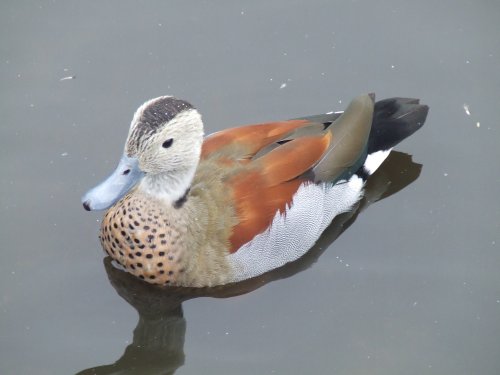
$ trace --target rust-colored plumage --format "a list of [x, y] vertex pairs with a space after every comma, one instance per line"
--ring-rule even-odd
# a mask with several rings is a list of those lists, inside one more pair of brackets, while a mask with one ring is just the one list
[[332, 138], [331, 133], [320, 128], [320, 133], [315, 135], [308, 135], [291, 139], [283, 144], [277, 144], [274, 148], [270, 147], [268, 152], [256, 158], [257, 153], [274, 143], [287, 138], [291, 133], [299, 128], [310, 126], [309, 122], [305, 120], [292, 120], [288, 121], [254, 125], [250, 125], [223, 131], [207, 138], [203, 145], [202, 158], [214, 158], [226, 165], [232, 161], [245, 167], [237, 170], [228, 180], [226, 185], [230, 190], [239, 222], [234, 228], [230, 240], [230, 253], [234, 252], [251, 239], [268, 228], [277, 212], [283, 212], [290, 203], [299, 186], [306, 180], [300, 176], [308, 171], [321, 159], [328, 147]]
[[287, 134], [298, 128], [309, 123], [305, 120], [291, 120], [289, 121], [275, 122], [250, 125], [225, 130], [212, 134], [206, 138], [203, 144], [201, 158], [204, 158], [213, 153], [219, 153], [226, 154], [231, 153], [240, 158], [250, 157], [266, 146], [281, 139]]

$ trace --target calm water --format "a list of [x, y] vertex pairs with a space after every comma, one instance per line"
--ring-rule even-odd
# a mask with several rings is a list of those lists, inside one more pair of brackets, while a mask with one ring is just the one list
[[[499, 191], [500, 5], [497, 1], [283, 1], [149, 2], [139, 5], [133, 1], [86, 2], [72, 1], [3, 1], [0, 6], [0, 209], [0, 374], [370, 374], [499, 374], [500, 368], [500, 218]], [[370, 185], [366, 199], [355, 213], [338, 218], [310, 254], [295, 264], [243, 285], [204, 291], [158, 290], [138, 283], [108, 265], [97, 240], [100, 214], [82, 210], [79, 196], [109, 173], [119, 158], [132, 114], [143, 101], [165, 93], [188, 99], [203, 113], [207, 133], [238, 124], [296, 117], [340, 109], [356, 94], [375, 91], [379, 98], [397, 95], [419, 97], [432, 108], [425, 127], [400, 146]]]

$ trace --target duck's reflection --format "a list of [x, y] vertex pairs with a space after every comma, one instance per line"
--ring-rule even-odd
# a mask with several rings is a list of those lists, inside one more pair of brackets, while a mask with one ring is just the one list
[[133, 334], [133, 342], [125, 348], [124, 355], [113, 364], [89, 368], [77, 374], [173, 374], [184, 362], [184, 343], [186, 324], [182, 310], [182, 302], [189, 299], [204, 296], [223, 298], [244, 294], [254, 290], [272, 281], [289, 277], [310, 267], [333, 241], [354, 222], [358, 214], [371, 204], [387, 197], [401, 190], [417, 179], [421, 170], [421, 165], [414, 163], [409, 155], [393, 151], [388, 158], [370, 179], [367, 184], [364, 197], [352, 211], [338, 216], [324, 233], [313, 248], [301, 259], [258, 277], [235, 284], [211, 288], [174, 288], [155, 286], [144, 282], [127, 273], [113, 267], [109, 257], [103, 260], [111, 284], [120, 296], [139, 312], [139, 320]]

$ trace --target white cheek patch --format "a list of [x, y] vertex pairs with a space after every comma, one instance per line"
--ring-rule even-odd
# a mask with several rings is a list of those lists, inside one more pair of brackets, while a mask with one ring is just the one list
[[233, 270], [234, 276], [231, 281], [235, 282], [251, 278], [262, 274], [270, 270], [280, 267], [301, 257], [312, 247], [336, 215], [347, 211], [362, 197], [363, 181], [359, 176], [353, 174], [348, 181], [343, 180], [333, 185], [326, 183], [301, 185], [294, 196], [292, 203], [286, 210], [284, 214], [277, 212], [270, 227], [264, 232], [259, 234], [231, 255], [227, 259]]

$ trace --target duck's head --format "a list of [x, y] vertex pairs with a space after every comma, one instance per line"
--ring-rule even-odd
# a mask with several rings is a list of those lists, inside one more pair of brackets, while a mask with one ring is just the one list
[[86, 193], [82, 198], [82, 202], [86, 210], [100, 210], [109, 208], [129, 191], [136, 186], [144, 192], [160, 199], [175, 202], [184, 196], [192, 181], [200, 156], [203, 139], [203, 126], [200, 114], [192, 105], [185, 101], [169, 96], [162, 96], [148, 101], [138, 108], [131, 123], [123, 155], [115, 171], [103, 182]]

